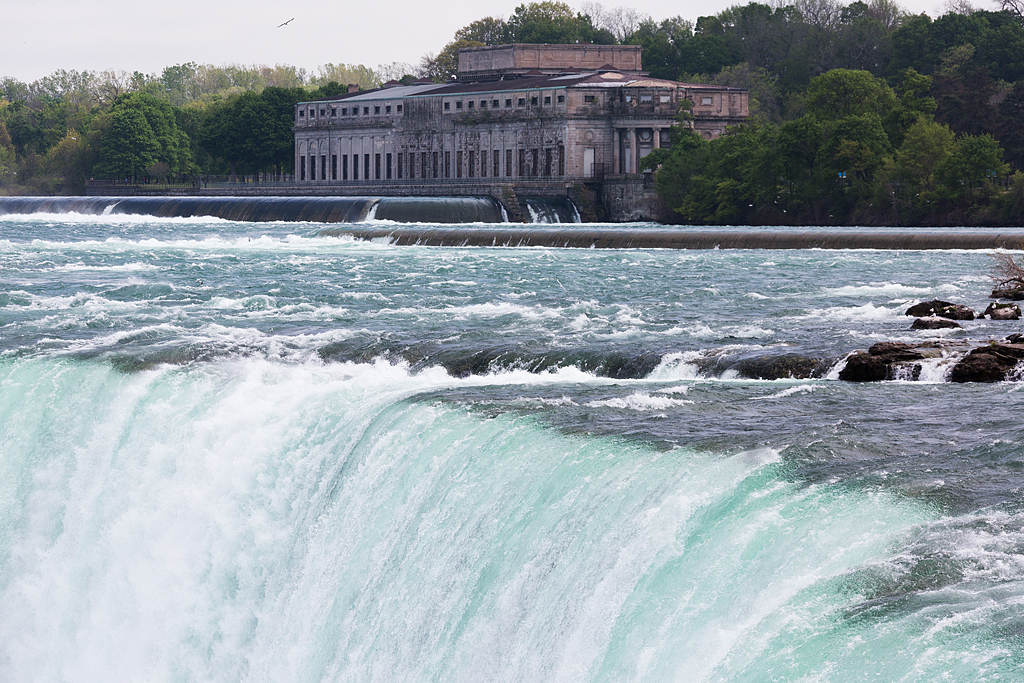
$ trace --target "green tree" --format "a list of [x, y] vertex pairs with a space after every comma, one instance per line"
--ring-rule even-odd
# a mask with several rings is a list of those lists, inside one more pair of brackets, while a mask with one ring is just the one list
[[131, 180], [136, 181], [145, 175], [146, 169], [157, 161], [161, 146], [141, 109], [133, 106], [121, 106], [116, 108], [111, 114], [109, 124], [101, 142], [100, 161], [95, 168], [95, 174], [102, 178]]

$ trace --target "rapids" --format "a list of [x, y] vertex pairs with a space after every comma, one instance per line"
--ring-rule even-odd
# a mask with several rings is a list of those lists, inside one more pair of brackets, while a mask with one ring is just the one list
[[[7, 681], [900, 681], [1020, 681], [1024, 658], [1024, 464], [1021, 384], [951, 385], [939, 361], [920, 380], [854, 385], [831, 379], [847, 353], [880, 340], [973, 342], [1022, 330], [1013, 322], [967, 321], [963, 330], [911, 331], [904, 310], [915, 301], [937, 297], [981, 308], [988, 296], [990, 256], [983, 251], [793, 250], [608, 250], [401, 246], [320, 235], [324, 224], [122, 215], [39, 214], [0, 216], [0, 680]], [[823, 369], [811, 379], [756, 380], [746, 374], [758, 361], [786, 355], [817, 359]]]

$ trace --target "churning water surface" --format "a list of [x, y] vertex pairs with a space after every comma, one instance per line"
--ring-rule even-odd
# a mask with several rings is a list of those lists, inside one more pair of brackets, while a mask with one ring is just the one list
[[[932, 297], [984, 307], [991, 256], [985, 252], [509, 249], [407, 247], [316, 236], [322, 224], [39, 214], [0, 219], [0, 681], [861, 681], [1018, 681], [1024, 678], [1024, 461], [1020, 384], [956, 385], [945, 382], [942, 358], [921, 382], [845, 383], [832, 379], [846, 354], [882, 340], [921, 341], [940, 333], [951, 349], [1021, 331], [1015, 322], [968, 321], [962, 331], [909, 331], [908, 305]], [[744, 368], [783, 357], [810, 360], [822, 369], [811, 379], [754, 380]]]

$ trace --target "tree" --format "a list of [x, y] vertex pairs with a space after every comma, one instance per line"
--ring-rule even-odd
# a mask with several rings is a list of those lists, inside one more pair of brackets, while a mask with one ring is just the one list
[[95, 170], [96, 174], [103, 178], [114, 179], [137, 180], [145, 175], [146, 169], [157, 161], [161, 146], [141, 109], [133, 106], [116, 107], [111, 114], [110, 122], [102, 141], [101, 159]]
[[147, 93], [136, 92], [123, 96], [116, 101], [111, 111], [110, 121], [101, 141], [100, 158], [97, 172], [101, 177], [138, 179], [144, 176], [148, 168], [158, 161], [167, 164], [171, 175], [192, 174], [195, 170], [188, 138], [178, 127], [174, 109], [170, 104]]

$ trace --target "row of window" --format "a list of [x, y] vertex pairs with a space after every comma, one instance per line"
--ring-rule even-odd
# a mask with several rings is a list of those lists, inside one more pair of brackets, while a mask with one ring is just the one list
[[[501, 109], [501, 99], [482, 99], [478, 101], [474, 100], [452, 100], [444, 101], [443, 106], [444, 111], [451, 111], [454, 103], [454, 110], [463, 110], [465, 103], [465, 108], [471, 110], [476, 108], [479, 101], [479, 109], [484, 110], [489, 108], [493, 110]], [[526, 107], [528, 100], [531, 107], [540, 105], [541, 96], [536, 95], [528, 97], [504, 98], [504, 109], [513, 109], [513, 101], [518, 108]], [[552, 104], [552, 96], [546, 94], [543, 98], [543, 105], [548, 106]], [[559, 104], [564, 103], [565, 99], [564, 93], [556, 96], [555, 101]]]
[[[299, 157], [299, 177], [304, 182], [308, 176], [310, 181], [323, 180], [331, 180], [342, 180], [373, 180], [451, 178], [454, 170], [454, 178], [497, 177], [513, 177], [513, 149], [505, 149], [503, 155], [501, 150], [459, 151], [454, 152], [454, 169], [452, 165], [453, 156], [451, 151], [386, 153], [341, 155], [336, 154], [330, 155], [330, 167], [327, 155], [312, 155]], [[518, 177], [565, 176], [565, 147], [553, 148], [518, 149], [516, 169]]]
[[[641, 104], [649, 104], [654, 102], [654, 94], [641, 94], [638, 99]], [[671, 94], [661, 94], [657, 96], [660, 104], [671, 103]], [[622, 97], [622, 101], [628, 103], [632, 102], [636, 96], [630, 93], [623, 93]]]
[[[364, 116], [373, 115], [377, 116], [382, 115], [392, 115], [394, 106], [394, 113], [401, 114], [403, 111], [403, 104], [386, 104], [382, 105], [370, 105], [346, 107], [340, 107], [340, 116], [349, 116], [351, 110], [351, 116], [359, 116], [361, 111]], [[298, 114], [300, 118], [305, 118], [307, 111], [310, 119], [317, 117], [317, 109], [313, 108], [299, 110]], [[331, 118], [337, 118], [339, 114], [339, 107], [335, 106], [331, 106], [329, 110]], [[326, 119], [328, 109], [326, 108], [319, 108], [319, 116]]]

